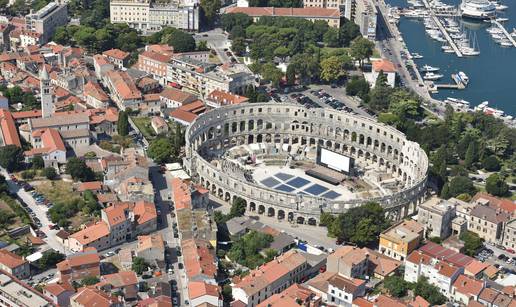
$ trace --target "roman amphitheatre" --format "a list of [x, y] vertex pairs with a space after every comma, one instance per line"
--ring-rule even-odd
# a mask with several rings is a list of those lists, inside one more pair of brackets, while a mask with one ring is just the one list
[[185, 166], [194, 181], [207, 188], [212, 194], [225, 201], [231, 202], [237, 196], [245, 200], [248, 213], [271, 216], [297, 223], [318, 225], [321, 212], [337, 214], [370, 201], [380, 202], [390, 218], [397, 220], [414, 213], [426, 192], [428, 158], [417, 143], [407, 140], [404, 134], [391, 127], [368, 118], [330, 109], [310, 109], [294, 104], [258, 104], [233, 105], [212, 110], [198, 117], [187, 129]]

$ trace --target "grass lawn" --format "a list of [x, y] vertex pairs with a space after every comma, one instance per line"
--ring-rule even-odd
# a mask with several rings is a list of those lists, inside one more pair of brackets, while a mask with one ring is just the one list
[[153, 139], [156, 135], [155, 132], [151, 126], [151, 118], [147, 117], [131, 117], [134, 123], [138, 128], [146, 139], [149, 140]]
[[53, 203], [66, 203], [74, 200], [81, 197], [80, 195], [72, 189], [72, 183], [63, 181], [50, 181], [46, 180], [41, 183], [35, 187], [38, 193], [42, 194], [47, 199]]
[[216, 64], [220, 64], [222, 63], [217, 55], [214, 55], [210, 54], [209, 57], [209, 63]]
[[6, 230], [14, 229], [22, 226], [26, 224], [22, 221], [22, 217], [18, 216], [16, 213], [4, 200], [0, 199], [0, 210], [3, 212], [14, 214], [14, 216], [11, 221], [11, 222], [8, 226], [7, 224]]

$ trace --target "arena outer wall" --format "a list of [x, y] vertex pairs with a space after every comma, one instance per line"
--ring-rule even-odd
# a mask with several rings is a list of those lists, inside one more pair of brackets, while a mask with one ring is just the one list
[[[309, 109], [293, 104], [275, 104], [258, 103], [234, 105], [215, 109], [200, 116], [186, 130], [186, 154], [184, 165], [194, 181], [205, 187], [214, 195], [229, 202], [240, 196], [246, 201], [247, 211], [296, 221], [300, 223], [318, 224], [321, 211], [337, 214], [370, 201], [378, 202], [383, 206], [390, 218], [397, 220], [416, 212], [417, 206], [425, 197], [428, 165], [428, 159], [426, 154], [417, 143], [407, 140], [404, 134], [393, 128], [368, 118], [330, 109]], [[336, 201], [314, 196], [303, 196], [282, 192], [246, 181], [240, 174], [229, 167], [222, 169], [223, 165], [214, 165], [202, 157], [215, 151], [226, 150], [234, 146], [252, 143], [318, 145], [352, 157], [361, 163], [376, 166], [380, 169], [391, 173], [404, 183], [403, 189], [390, 195], [367, 199], [356, 199], [348, 201]]]

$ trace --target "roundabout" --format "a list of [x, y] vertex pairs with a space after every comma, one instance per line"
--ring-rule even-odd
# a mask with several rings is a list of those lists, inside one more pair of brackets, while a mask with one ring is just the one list
[[371, 201], [380, 203], [390, 218], [397, 220], [414, 213], [426, 194], [428, 159], [426, 154], [417, 143], [407, 140], [404, 134], [391, 127], [368, 118], [330, 109], [308, 109], [299, 105], [258, 103], [234, 105], [216, 109], [199, 116], [186, 131], [186, 155], [184, 161], [185, 168], [195, 182], [202, 185], [218, 198], [230, 202], [239, 197], [245, 200], [248, 211], [294, 222], [318, 225], [321, 212], [338, 214]]

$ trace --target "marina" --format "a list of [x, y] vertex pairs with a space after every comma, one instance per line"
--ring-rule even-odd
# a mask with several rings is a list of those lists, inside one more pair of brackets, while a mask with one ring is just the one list
[[[516, 76], [516, 64], [513, 59], [516, 58], [516, 46], [514, 42], [516, 35], [516, 7], [507, 6], [499, 2], [495, 3], [499, 18], [504, 18], [509, 20], [503, 23], [495, 20], [474, 20], [460, 17], [460, 13], [456, 8], [454, 14], [449, 13], [447, 17], [428, 13], [433, 1], [406, 0], [389, 0], [388, 4], [394, 8], [389, 18], [389, 23], [397, 26], [403, 37], [402, 44], [405, 44], [410, 53], [420, 55], [411, 58], [410, 62], [415, 62], [416, 72], [422, 71], [421, 76], [416, 76], [420, 83], [426, 72], [423, 67], [432, 65], [440, 68], [439, 75], [452, 76], [452, 82], [443, 82], [439, 80], [423, 80], [423, 83], [433, 97], [445, 103], [447, 98], [451, 95], [465, 101], [470, 101], [472, 106], [467, 108], [473, 111], [477, 105], [489, 100], [489, 108], [495, 109], [500, 112], [489, 112], [494, 115], [514, 122], [510, 115], [516, 114], [516, 106], [512, 98], [513, 81]], [[454, 76], [459, 71], [465, 71], [471, 79], [466, 85], [456, 81]], [[448, 0], [447, 5], [457, 8], [461, 4], [456, 0]], [[493, 27], [498, 32], [493, 35], [486, 30]], [[427, 39], [421, 39], [421, 32], [428, 34]], [[415, 1], [419, 6], [411, 6]], [[458, 48], [462, 56], [456, 54]], [[487, 114], [491, 109], [486, 109]]]

